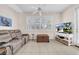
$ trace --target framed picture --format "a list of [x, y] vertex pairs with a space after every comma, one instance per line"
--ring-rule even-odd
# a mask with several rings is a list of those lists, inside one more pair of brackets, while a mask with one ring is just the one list
[[0, 16], [0, 26], [4, 26], [11, 27], [12, 25], [12, 20], [9, 18], [5, 18], [7, 17]]

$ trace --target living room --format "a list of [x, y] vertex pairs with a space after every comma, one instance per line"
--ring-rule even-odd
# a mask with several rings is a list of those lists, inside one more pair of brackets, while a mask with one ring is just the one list
[[[0, 35], [1, 33], [0, 40], [0, 48], [2, 51], [0, 52], [4, 54], [15, 55], [20, 55], [18, 54], [23, 55], [70, 55], [74, 54], [72, 55], [77, 55], [79, 54], [78, 49], [79, 45], [78, 34], [78, 21], [77, 23], [79, 16], [78, 18], [79, 7], [78, 9], [79, 5], [77, 4], [1, 4], [0, 7]], [[5, 19], [7, 19], [8, 23], [8, 25], [6, 25]], [[17, 39], [23, 39], [21, 40], [17, 41], [19, 40]], [[68, 26], [68, 27], [66, 26], [67, 24]], [[1, 21], [3, 20], [4, 22]], [[6, 34], [7, 32], [7, 36]], [[8, 36], [8, 40], [7, 38]], [[16, 48], [17, 46], [17, 50]], [[62, 47], [62, 51], [61, 49]], [[41, 38], [42, 37], [44, 38]], [[15, 42], [16, 41], [18, 42]], [[5, 42], [7, 43], [4, 43]], [[25, 49], [27, 50], [24, 50]]]

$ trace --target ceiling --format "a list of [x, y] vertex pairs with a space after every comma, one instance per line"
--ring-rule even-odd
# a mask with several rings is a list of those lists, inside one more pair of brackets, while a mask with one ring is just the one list
[[[43, 13], [44, 12], [62, 12], [67, 8], [72, 5], [68, 4], [16, 4], [17, 8], [15, 9], [19, 10], [19, 8], [21, 12], [32, 12], [36, 11], [36, 8], [40, 7]], [[10, 7], [11, 7], [11, 6], [10, 5]]]

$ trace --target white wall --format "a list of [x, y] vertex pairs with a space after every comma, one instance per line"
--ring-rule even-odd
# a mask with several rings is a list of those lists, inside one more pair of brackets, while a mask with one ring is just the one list
[[0, 5], [0, 16], [2, 16], [7, 17], [12, 19], [12, 27], [1, 27], [0, 25], [0, 29], [17, 29], [18, 25], [18, 17], [17, 16], [18, 14], [7, 6], [8, 5]]
[[21, 13], [19, 13], [18, 18], [18, 29], [20, 29], [22, 33], [27, 33], [26, 30], [26, 25], [27, 27], [26, 20], [26, 15]]
[[8, 27], [0, 26], [0, 30], [5, 30], [9, 29], [7, 30], [15, 29], [19, 29], [23, 32], [21, 33], [25, 33], [26, 31], [25, 16], [23, 13], [18, 13], [9, 7], [7, 6], [9, 5], [0, 5], [0, 16], [2, 16], [7, 17], [12, 19], [12, 27]]
[[68, 21], [72, 22], [73, 19], [74, 21], [74, 13], [73, 6], [71, 6], [65, 10], [62, 14], [62, 22], [70, 22]]

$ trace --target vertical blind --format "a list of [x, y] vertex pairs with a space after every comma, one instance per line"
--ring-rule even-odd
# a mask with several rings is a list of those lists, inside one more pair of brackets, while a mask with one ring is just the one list
[[76, 36], [76, 44], [78, 44], [79, 46], [79, 8], [77, 8], [76, 11], [76, 32], [75, 30], [76, 34], [75, 33]]
[[47, 29], [51, 30], [52, 28], [52, 21], [51, 21], [53, 17], [51, 16], [29, 16], [27, 20], [27, 24], [28, 28], [26, 29], [30, 30], [34, 30]]

